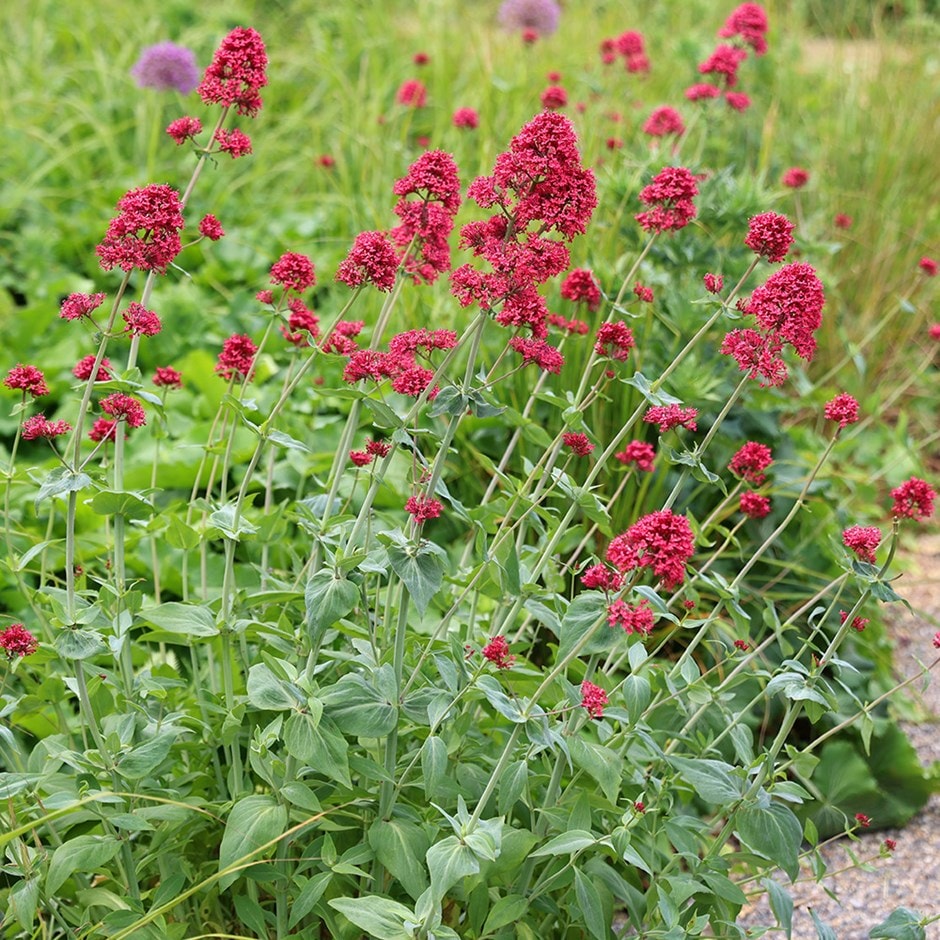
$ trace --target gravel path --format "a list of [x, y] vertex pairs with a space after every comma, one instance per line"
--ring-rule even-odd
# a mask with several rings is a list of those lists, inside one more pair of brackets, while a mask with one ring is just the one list
[[[904, 829], [865, 832], [858, 842], [840, 838], [821, 851], [829, 871], [837, 871], [853, 864], [845, 849], [849, 848], [860, 859], [873, 859], [870, 872], [852, 867], [817, 884], [809, 878], [787, 887], [794, 899], [793, 940], [816, 940], [818, 935], [809, 909], [832, 928], [839, 940], [867, 940], [870, 930], [883, 921], [892, 910], [903, 905], [924, 916], [940, 914], [940, 794], [935, 794], [924, 809]], [[914, 608], [913, 614], [900, 604], [890, 606], [890, 629], [896, 645], [895, 658], [898, 675], [905, 677], [921, 672], [917, 657], [929, 664], [933, 659], [932, 637], [940, 628], [940, 534], [920, 539], [916, 553], [909, 551], [904, 559], [905, 576], [894, 586]], [[922, 707], [925, 718], [921, 723], [904, 725], [925, 767], [940, 759], [940, 736], [936, 733], [940, 717], [940, 674], [932, 674], [930, 684], [913, 683], [908, 690]], [[765, 899], [738, 922], [748, 926], [776, 924]], [[897, 848], [888, 858], [878, 858], [884, 839], [895, 839]], [[940, 921], [927, 927], [927, 938], [940, 938]], [[838, 897], [832, 899], [826, 888]]]

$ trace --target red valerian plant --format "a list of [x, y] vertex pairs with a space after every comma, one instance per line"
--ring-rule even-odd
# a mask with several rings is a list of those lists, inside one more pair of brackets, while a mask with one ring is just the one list
[[119, 213], [110, 223], [104, 238], [96, 249], [102, 268], [107, 271], [116, 266], [127, 272], [135, 269], [163, 274], [181, 250], [180, 232], [184, 224], [178, 192], [169, 186], [160, 184], [130, 190], [117, 202]]
[[626, 531], [610, 541], [605, 558], [621, 572], [647, 567], [662, 581], [667, 589], [672, 589], [683, 582], [687, 563], [694, 553], [694, 539], [691, 528], [685, 516], [675, 514], [670, 510], [662, 510], [645, 515]]

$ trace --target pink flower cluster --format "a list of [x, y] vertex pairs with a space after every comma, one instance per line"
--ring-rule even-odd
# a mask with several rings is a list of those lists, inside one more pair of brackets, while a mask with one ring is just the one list
[[615, 537], [609, 544], [605, 558], [620, 571], [624, 572], [648, 566], [670, 591], [683, 582], [686, 565], [694, 553], [694, 539], [690, 525], [685, 516], [675, 514], [669, 509], [651, 513], [641, 518], [624, 533]]
[[227, 380], [233, 379], [236, 375], [240, 375], [250, 380], [253, 375], [254, 358], [258, 349], [250, 337], [244, 334], [234, 334], [224, 341], [222, 350], [219, 355], [215, 368], [215, 372]]
[[406, 501], [405, 510], [413, 517], [415, 524], [419, 525], [428, 520], [439, 517], [443, 508], [441, 502], [431, 497], [419, 496], [412, 496]]
[[581, 707], [586, 709], [591, 718], [602, 718], [604, 708], [608, 703], [608, 697], [605, 691], [601, 688], [588, 680], [584, 680], [581, 685], [580, 689], [581, 695]]
[[608, 607], [608, 622], [610, 626], [619, 626], [628, 634], [638, 633], [646, 636], [652, 631], [654, 624], [654, 616], [648, 602], [644, 600], [638, 605], [630, 605], [621, 599], [612, 602]]
[[41, 413], [26, 419], [22, 425], [22, 438], [28, 441], [40, 439], [50, 440], [68, 433], [72, 430], [72, 426], [65, 420], [49, 421]]
[[771, 512], [771, 503], [769, 498], [761, 494], [751, 491], [745, 491], [740, 494], [739, 503], [739, 508], [742, 513], [749, 518], [758, 519], [766, 517]]
[[827, 420], [836, 421], [841, 429], [858, 422], [859, 418], [859, 402], [852, 396], [846, 393], [838, 395], [826, 404], [824, 410], [824, 416]]
[[625, 70], [630, 73], [648, 73], [650, 66], [649, 60], [645, 52], [645, 42], [642, 34], [634, 31], [627, 31], [616, 37], [603, 40], [600, 47], [601, 56], [604, 64], [612, 64], [619, 57], [623, 57]]
[[0, 632], [0, 649], [5, 651], [7, 658], [11, 660], [16, 657], [25, 657], [33, 654], [38, 650], [39, 642], [25, 627], [23, 623], [14, 623]]
[[891, 492], [893, 500], [892, 514], [897, 518], [909, 518], [919, 522], [927, 519], [933, 514], [935, 501], [937, 494], [927, 482], [913, 476]]
[[181, 250], [180, 232], [184, 225], [178, 191], [167, 185], [155, 184], [127, 192], [116, 204], [120, 214], [110, 221], [104, 240], [96, 247], [102, 269], [109, 270], [116, 266], [127, 272], [133, 269], [163, 273]]
[[37, 397], [47, 395], [49, 391], [42, 370], [32, 365], [19, 364], [10, 369], [3, 382], [4, 386], [12, 390], [20, 390], [26, 395]]
[[649, 232], [676, 231], [686, 226], [695, 216], [697, 211], [693, 201], [694, 197], [698, 195], [698, 189], [695, 177], [688, 169], [681, 167], [666, 167], [655, 176], [650, 184], [641, 191], [639, 199], [648, 209], [634, 216], [643, 229]]
[[733, 456], [728, 466], [729, 470], [737, 477], [756, 486], [762, 485], [766, 479], [765, 471], [773, 462], [771, 449], [767, 446], [757, 442], [749, 441], [742, 446]]
[[624, 576], [620, 573], [609, 568], [603, 564], [594, 564], [585, 569], [580, 576], [583, 587], [590, 589], [599, 589], [607, 592], [619, 590], [624, 581]]
[[235, 107], [239, 114], [254, 117], [263, 105], [259, 90], [267, 84], [266, 72], [268, 61], [263, 40], [253, 28], [237, 27], [222, 40], [197, 90], [205, 104], [218, 104], [225, 108]]
[[569, 273], [562, 283], [560, 293], [562, 297], [576, 303], [584, 303], [591, 312], [595, 311], [600, 305], [602, 301], [602, 294], [593, 273], [590, 269], [576, 268]]
[[615, 458], [626, 465], [635, 464], [638, 470], [644, 472], [651, 472], [654, 466], [655, 450], [649, 443], [639, 440], [633, 440], [621, 451], [614, 454]]
[[784, 216], [773, 212], [765, 212], [750, 218], [748, 233], [743, 242], [756, 253], [771, 262], [779, 262], [785, 258], [793, 242], [792, 232], [794, 227], [792, 222]]
[[643, 125], [643, 132], [651, 137], [680, 136], [685, 132], [685, 126], [681, 116], [673, 107], [663, 106], [654, 109]]
[[697, 422], [698, 410], [694, 408], [683, 408], [677, 404], [663, 406], [651, 406], [643, 416], [645, 422], [658, 425], [660, 435], [676, 427], [682, 427], [693, 432], [697, 430]]
[[634, 348], [636, 344], [632, 329], [622, 320], [602, 324], [598, 329], [594, 350], [597, 355], [607, 357], [622, 362], [628, 358], [630, 350]]
[[509, 652], [509, 646], [504, 636], [499, 635], [491, 638], [481, 651], [484, 658], [490, 662], [498, 669], [507, 669], [512, 667], [517, 657]]

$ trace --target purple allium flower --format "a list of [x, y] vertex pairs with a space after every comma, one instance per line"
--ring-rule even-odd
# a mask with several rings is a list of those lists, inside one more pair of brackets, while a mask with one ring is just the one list
[[140, 87], [149, 87], [164, 91], [174, 89], [184, 94], [189, 94], [199, 84], [201, 75], [193, 52], [189, 49], [167, 41], [143, 49], [137, 62], [131, 70], [131, 74], [135, 79]]
[[499, 22], [503, 27], [513, 30], [533, 29], [544, 36], [554, 33], [557, 29], [561, 13], [561, 9], [555, 0], [504, 0], [499, 10]]

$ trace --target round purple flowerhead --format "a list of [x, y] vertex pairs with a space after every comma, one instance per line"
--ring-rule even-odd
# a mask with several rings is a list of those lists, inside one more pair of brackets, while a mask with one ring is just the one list
[[557, 30], [561, 13], [560, 5], [554, 0], [504, 0], [499, 10], [499, 22], [504, 28], [512, 30], [534, 30], [542, 36], [550, 35]]
[[189, 94], [199, 84], [201, 76], [194, 54], [190, 49], [168, 41], [144, 48], [138, 60], [131, 70], [131, 74], [140, 87], [149, 87], [164, 91], [175, 89], [183, 94]]

